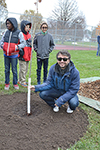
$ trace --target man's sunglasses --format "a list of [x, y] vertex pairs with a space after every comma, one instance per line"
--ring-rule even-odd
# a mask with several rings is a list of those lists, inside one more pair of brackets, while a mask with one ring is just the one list
[[42, 29], [47, 29], [47, 27], [42, 27]]
[[64, 58], [58, 57], [57, 60], [59, 61], [64, 60], [62, 61], [66, 61], [70, 58]]

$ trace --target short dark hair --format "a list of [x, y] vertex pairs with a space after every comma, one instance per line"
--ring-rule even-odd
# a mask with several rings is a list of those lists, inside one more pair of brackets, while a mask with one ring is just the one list
[[56, 54], [56, 58], [58, 58], [58, 55], [61, 54], [68, 57], [70, 61], [71, 57], [70, 53], [66, 50], [62, 50], [60, 51]]

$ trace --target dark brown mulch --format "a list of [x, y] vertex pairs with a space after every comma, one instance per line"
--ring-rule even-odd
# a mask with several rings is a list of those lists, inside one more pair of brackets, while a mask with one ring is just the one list
[[86, 132], [88, 124], [88, 117], [86, 113], [79, 107], [71, 114], [66, 114], [67, 104], [62, 107], [58, 113], [53, 113], [52, 108], [47, 105], [44, 101], [39, 98], [38, 94], [36, 94], [32, 93], [31, 98], [31, 106], [32, 114], [29, 116], [27, 116], [26, 111], [27, 107], [26, 102], [27, 104], [27, 94], [25, 93], [15, 93], [12, 95], [6, 95], [0, 96], [0, 146], [0, 150], [57, 150], [59, 146], [60, 147], [64, 150], [70, 147], [70, 145], [74, 145], [81, 137], [83, 137]]
[[97, 80], [92, 82], [82, 83], [80, 85], [80, 89], [78, 93], [79, 95], [87, 97], [95, 100], [100, 101], [100, 80]]

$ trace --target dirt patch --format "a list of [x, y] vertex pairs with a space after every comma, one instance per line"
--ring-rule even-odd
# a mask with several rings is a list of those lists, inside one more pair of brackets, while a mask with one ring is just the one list
[[87, 97], [95, 100], [100, 101], [100, 80], [97, 80], [92, 82], [82, 83], [80, 85], [80, 89], [78, 93], [79, 95]]
[[48, 106], [44, 101], [40, 99], [38, 94], [36, 94], [32, 93], [31, 98], [31, 106], [32, 114], [29, 116], [26, 115], [27, 104], [27, 94], [25, 93], [15, 93], [12, 95], [6, 95], [0, 96], [0, 112], [1, 110], [0, 117], [0, 150], [57, 150], [59, 146], [60, 147], [64, 149], [64, 150], [70, 147], [70, 145], [74, 145], [86, 132], [88, 123], [88, 118], [86, 113], [79, 107], [71, 114], [66, 114], [67, 104], [62, 107], [58, 113], [53, 112], [51, 107]]

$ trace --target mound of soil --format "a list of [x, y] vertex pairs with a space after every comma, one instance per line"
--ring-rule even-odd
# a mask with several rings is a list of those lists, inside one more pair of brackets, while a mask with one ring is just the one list
[[97, 80], [92, 82], [82, 83], [80, 85], [80, 89], [78, 93], [79, 95], [87, 97], [95, 100], [100, 101], [100, 80]]
[[48, 106], [44, 101], [40, 99], [38, 93], [32, 93], [31, 96], [31, 110], [32, 114], [28, 117], [26, 112], [27, 108], [27, 94], [25, 93], [15, 93], [12, 95], [6, 95], [0, 96], [0, 112], [1, 110], [0, 117], [0, 150], [57, 150], [58, 148], [59, 147], [64, 149], [64, 150], [70, 147], [70, 145], [74, 145], [86, 132], [88, 124], [88, 117], [86, 113], [79, 107], [71, 114], [66, 114], [67, 104], [61, 107], [59, 112], [57, 113], [53, 112], [51, 107]]

